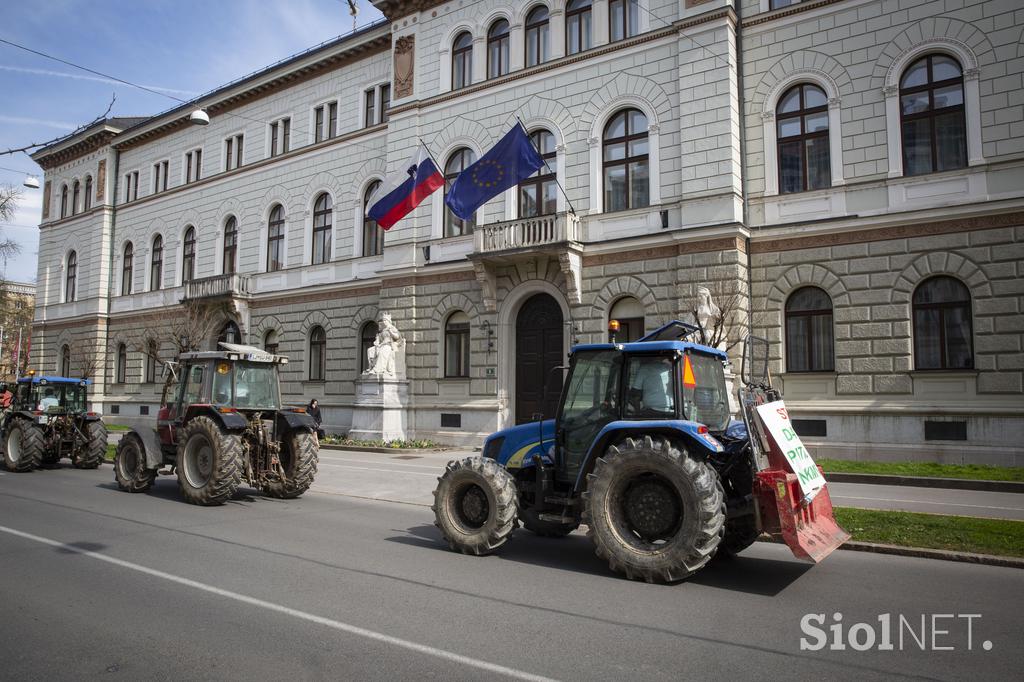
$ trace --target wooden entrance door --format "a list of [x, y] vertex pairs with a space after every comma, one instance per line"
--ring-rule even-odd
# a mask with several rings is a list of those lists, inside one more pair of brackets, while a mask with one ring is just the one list
[[561, 308], [553, 297], [547, 294], [536, 294], [528, 299], [519, 311], [516, 322], [516, 377], [515, 422], [519, 424], [532, 421], [536, 413], [543, 413], [545, 419], [554, 417], [557, 410], [563, 375], [561, 371], [551, 371], [556, 367], [565, 363], [564, 348], [564, 328]]

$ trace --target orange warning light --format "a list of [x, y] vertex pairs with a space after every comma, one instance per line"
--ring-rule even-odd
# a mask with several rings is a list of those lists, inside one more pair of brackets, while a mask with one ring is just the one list
[[684, 355], [683, 380], [683, 384], [685, 388], [696, 388], [696, 382], [689, 355]]

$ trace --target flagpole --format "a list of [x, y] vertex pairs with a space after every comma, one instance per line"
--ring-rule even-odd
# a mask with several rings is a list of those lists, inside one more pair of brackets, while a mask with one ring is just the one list
[[573, 206], [564, 188], [558, 180], [557, 174], [549, 165], [543, 155], [534, 143], [520, 117], [516, 115], [517, 122], [523, 130], [529, 140], [531, 145], [543, 161], [545, 167], [552, 176], [556, 184], [562, 193], [566, 201], [570, 211], [575, 216], [577, 216]]
[[444, 169], [439, 165], [437, 161], [433, 156], [429, 148], [421, 138], [417, 138], [419, 142], [424, 149], [439, 172], [444, 176]]

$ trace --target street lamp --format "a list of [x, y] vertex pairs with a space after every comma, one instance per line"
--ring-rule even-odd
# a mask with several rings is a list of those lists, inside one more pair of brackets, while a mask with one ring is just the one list
[[210, 120], [208, 115], [202, 108], [194, 109], [189, 116], [189, 122], [195, 125], [205, 126], [210, 124]]
[[32, 189], [40, 189], [40, 183], [38, 177], [29, 173], [25, 178], [23, 182], [23, 186]]

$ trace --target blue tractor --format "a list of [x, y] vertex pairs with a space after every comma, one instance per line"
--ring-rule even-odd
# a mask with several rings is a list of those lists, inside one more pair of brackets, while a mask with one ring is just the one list
[[[814, 502], [796, 493], [796, 479], [756, 422], [754, 406], [779, 399], [767, 380], [767, 343], [761, 364], [765, 369], [760, 379], [744, 378], [744, 421], [731, 420], [723, 351], [689, 341], [697, 328], [675, 320], [635, 342], [579, 345], [573, 349], [556, 417], [495, 432], [485, 440], [482, 456], [450, 461], [434, 492], [435, 524], [453, 550], [476, 555], [489, 554], [504, 544], [519, 523], [540, 536], [565, 536], [584, 523], [598, 554], [613, 570], [633, 579], [663, 582], [683, 580], [705, 566], [718, 551], [736, 553], [752, 544], [763, 531], [790, 545], [796, 555], [817, 562], [846, 538], [831, 528], [831, 506], [826, 493]], [[797, 537], [799, 529], [816, 533], [812, 539]], [[820, 522], [805, 520], [817, 513]], [[815, 552], [803, 551], [814, 542]], [[751, 440], [748, 426], [758, 434]]]
[[107, 445], [107, 431], [99, 413], [87, 409], [87, 392], [90, 380], [32, 374], [19, 378], [14, 386], [4, 388], [14, 390], [11, 402], [0, 420], [0, 440], [3, 450], [4, 464], [10, 472], [27, 472], [39, 467], [54, 468], [61, 458], [68, 457], [76, 468], [95, 469], [103, 462]]

